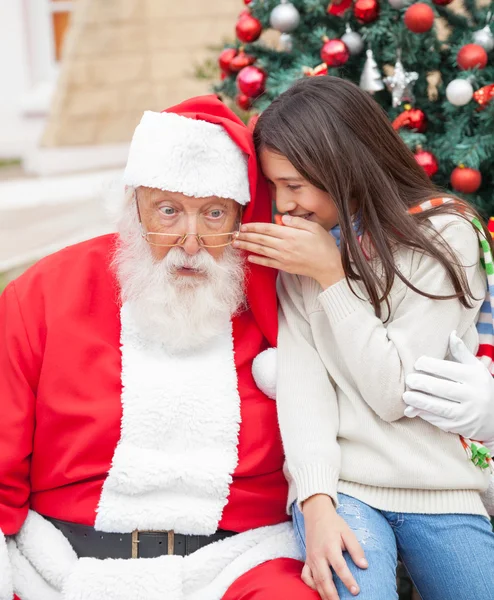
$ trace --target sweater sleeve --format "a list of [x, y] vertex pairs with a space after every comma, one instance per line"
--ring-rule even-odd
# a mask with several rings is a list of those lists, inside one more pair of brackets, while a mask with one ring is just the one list
[[[474, 298], [471, 309], [465, 308], [458, 299], [444, 300], [434, 300], [419, 294], [408, 288], [391, 321], [385, 324], [376, 316], [369, 301], [356, 297], [346, 280], [340, 281], [320, 294], [319, 301], [325, 312], [339, 344], [338, 348], [364, 400], [380, 418], [387, 422], [393, 422], [403, 417], [406, 406], [401, 398], [406, 388], [405, 377], [413, 371], [416, 360], [423, 354], [443, 359], [447, 356], [449, 335], [453, 330], [457, 330], [460, 337], [476, 322], [481, 305], [485, 297], [486, 277], [479, 261], [479, 244], [477, 236], [471, 224], [457, 217], [441, 231], [441, 235], [455, 253], [464, 269]], [[437, 260], [423, 254], [409, 280], [418, 289], [434, 295], [448, 295], [454, 292], [446, 271]]]
[[339, 420], [336, 395], [326, 369], [315, 348], [308, 319], [305, 312], [298, 278], [282, 273], [278, 281], [278, 292], [280, 303], [278, 346], [278, 365], [277, 404], [279, 421], [289, 473], [296, 486], [298, 503], [318, 493], [329, 495], [337, 504], [337, 488], [340, 466], [340, 451], [337, 439]]
[[17, 533], [25, 519], [29, 508], [30, 484], [30, 463], [35, 423], [35, 399], [33, 371], [35, 362], [24, 325], [14, 283], [10, 283], [0, 298], [0, 521], [0, 529], [6, 536]]

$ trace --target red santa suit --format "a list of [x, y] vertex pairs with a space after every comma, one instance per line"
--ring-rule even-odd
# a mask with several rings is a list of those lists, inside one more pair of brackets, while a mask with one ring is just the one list
[[[181, 355], [172, 355], [162, 345], [143, 339], [128, 305], [120, 305], [119, 287], [110, 265], [117, 239], [113, 234], [70, 247], [44, 259], [11, 284], [0, 298], [0, 600], [11, 600], [14, 590], [22, 600], [227, 600], [319, 597], [300, 581], [301, 564], [285, 510], [287, 486], [282, 472], [283, 454], [274, 402], [257, 387], [252, 371], [253, 362], [264, 351], [277, 343], [275, 272], [253, 265], [247, 280], [248, 309], [226, 324], [224, 330], [206, 346]], [[151, 559], [78, 559], [66, 538], [43, 516], [91, 526], [101, 532], [172, 531], [189, 535], [212, 535], [218, 529], [240, 532], [235, 536], [213, 543], [186, 557], [166, 555]], [[251, 198], [244, 212], [243, 222], [270, 220], [270, 204], [264, 180], [259, 175], [249, 130], [215, 96], [193, 99], [166, 112], [179, 119], [221, 126], [243, 154], [248, 174], [247, 195]], [[208, 192], [204, 173], [190, 185], [177, 180], [175, 164], [168, 182], [149, 180], [155, 176], [161, 153], [155, 145], [152, 158], [143, 166], [138, 143], [131, 146], [127, 184], [148, 185], [199, 196], [214, 195], [248, 201], [241, 181], [223, 185], [223, 181]], [[159, 115], [151, 117], [159, 124], [152, 129], [152, 144], [159, 143], [160, 133]], [[211, 129], [198, 130], [200, 139], [193, 142], [208, 145]]]

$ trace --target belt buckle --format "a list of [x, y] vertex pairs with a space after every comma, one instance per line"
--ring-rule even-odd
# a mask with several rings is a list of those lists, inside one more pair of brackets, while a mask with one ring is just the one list
[[163, 532], [164, 531], [143, 530], [139, 530], [135, 529], [137, 530], [132, 531], [131, 538], [131, 558], [139, 558], [139, 535], [142, 533], [167, 533], [167, 555], [174, 555], [174, 530]]

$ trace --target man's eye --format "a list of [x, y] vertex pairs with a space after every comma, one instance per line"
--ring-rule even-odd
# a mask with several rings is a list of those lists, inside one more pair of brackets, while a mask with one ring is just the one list
[[160, 211], [166, 216], [174, 216], [176, 213], [176, 209], [172, 207], [166, 206], [162, 207], [161, 206]]
[[216, 209], [209, 212], [211, 218], [217, 219], [223, 216], [223, 211], [219, 209]]

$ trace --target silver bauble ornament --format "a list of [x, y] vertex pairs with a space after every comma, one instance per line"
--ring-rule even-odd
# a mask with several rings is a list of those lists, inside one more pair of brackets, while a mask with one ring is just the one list
[[393, 75], [387, 77], [383, 80], [387, 88], [392, 94], [392, 104], [395, 108], [400, 106], [403, 102], [407, 102], [413, 104], [415, 100], [413, 93], [413, 86], [418, 79], [418, 72], [406, 72], [404, 68], [399, 55], [394, 67], [394, 71]]
[[300, 22], [300, 14], [295, 6], [285, 0], [282, 0], [280, 4], [273, 9], [270, 16], [270, 23], [271, 27], [283, 33], [287, 33], [291, 32], [297, 28]]
[[360, 79], [360, 88], [372, 94], [373, 93], [384, 89], [384, 84], [379, 69], [375, 60], [374, 59], [372, 50], [368, 49], [366, 52], [367, 57]]
[[478, 30], [473, 33], [473, 42], [483, 47], [487, 53], [491, 52], [494, 48], [494, 36], [488, 24], [482, 29]]
[[345, 34], [341, 38], [347, 47], [351, 55], [356, 55], [361, 53], [364, 47], [364, 43], [361, 35], [351, 29], [351, 28], [347, 23]]
[[410, 4], [412, 0], [388, 0], [388, 1], [390, 5], [391, 6], [396, 9], [401, 9]]
[[474, 91], [470, 82], [466, 79], [454, 79], [448, 85], [445, 91], [447, 99], [450, 103], [456, 106], [463, 106], [469, 103], [473, 96]]
[[283, 51], [287, 52], [291, 52], [293, 48], [293, 40], [292, 36], [288, 33], [282, 33], [280, 36], [279, 41], [280, 49]]

